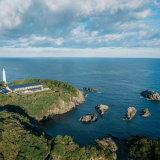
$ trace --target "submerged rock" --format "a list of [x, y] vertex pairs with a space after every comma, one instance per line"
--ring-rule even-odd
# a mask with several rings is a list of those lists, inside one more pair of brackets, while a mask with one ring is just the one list
[[94, 107], [98, 110], [96, 111], [102, 115], [106, 112], [104, 111], [106, 111], [110, 108], [106, 105], [103, 105], [101, 104]]
[[149, 111], [148, 108], [146, 108], [141, 111], [145, 114], [140, 115], [144, 118], [146, 118], [151, 116]]
[[79, 119], [79, 121], [84, 122], [91, 122], [92, 121], [93, 122], [97, 120], [98, 119], [97, 114], [93, 114], [95, 113], [91, 114], [90, 113], [86, 116], [84, 116]]
[[130, 120], [136, 115], [137, 111], [135, 108], [136, 107], [129, 107], [127, 111], [126, 116], [124, 119], [126, 120]]
[[153, 91], [146, 90], [146, 91], [141, 92], [141, 95], [144, 97], [154, 101], [160, 101], [160, 96], [157, 92]]
[[83, 89], [87, 91], [94, 92], [101, 92], [98, 90], [93, 88], [89, 88], [85, 87]]

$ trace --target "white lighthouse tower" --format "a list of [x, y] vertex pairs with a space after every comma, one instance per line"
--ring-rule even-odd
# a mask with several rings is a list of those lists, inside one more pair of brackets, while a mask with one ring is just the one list
[[6, 78], [5, 69], [3, 67], [3, 80], [6, 85]]

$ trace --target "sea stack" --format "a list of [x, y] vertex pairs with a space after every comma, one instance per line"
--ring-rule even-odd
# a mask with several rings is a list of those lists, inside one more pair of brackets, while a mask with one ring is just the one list
[[89, 112], [87, 116], [84, 116], [79, 119], [79, 121], [87, 123], [92, 121], [93, 122], [97, 121], [98, 117], [97, 118], [97, 114], [92, 113], [91, 115]]
[[150, 117], [151, 116], [149, 111], [148, 108], [146, 108], [142, 110], [143, 114], [141, 116], [144, 118]]
[[136, 107], [129, 107], [127, 111], [126, 116], [124, 119], [126, 120], [130, 120], [136, 115], [137, 111], [135, 108]]
[[103, 105], [101, 104], [94, 107], [98, 110], [96, 111], [102, 115], [110, 108], [106, 105]]

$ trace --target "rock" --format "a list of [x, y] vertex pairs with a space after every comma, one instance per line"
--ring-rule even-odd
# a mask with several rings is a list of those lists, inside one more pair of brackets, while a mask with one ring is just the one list
[[104, 138], [101, 140], [96, 140], [96, 142], [98, 146], [99, 147], [104, 150], [110, 150], [112, 154], [113, 153], [116, 152], [118, 149], [118, 147], [116, 143], [114, 143], [116, 142], [111, 139], [113, 138]]
[[145, 114], [140, 115], [144, 118], [146, 118], [151, 116], [149, 111], [148, 108], [146, 108], [141, 111]]
[[97, 114], [93, 114], [95, 113], [91, 114], [90, 113], [86, 116], [84, 116], [79, 119], [79, 121], [84, 122], [92, 122], [90, 121], [94, 122], [98, 119]]
[[90, 122], [92, 118], [91, 119], [91, 115], [86, 115], [88, 116], [84, 116], [79, 119], [79, 121], [84, 122]]
[[106, 105], [103, 105], [101, 104], [94, 107], [98, 110], [96, 111], [102, 115], [106, 112], [104, 111], [106, 111], [110, 108]]
[[127, 111], [126, 116], [124, 119], [126, 120], [130, 120], [134, 117], [137, 112], [138, 111], [134, 108], [136, 107], [129, 107]]
[[141, 95], [144, 97], [154, 101], [160, 101], [160, 96], [157, 92], [153, 91], [146, 90], [146, 91], [141, 92]]
[[89, 88], [85, 87], [83, 89], [87, 91], [96, 92], [101, 92], [98, 90], [93, 88]]
[[97, 114], [95, 114], [92, 116], [92, 120], [90, 121], [94, 122], [97, 121], [98, 117], [97, 118]]

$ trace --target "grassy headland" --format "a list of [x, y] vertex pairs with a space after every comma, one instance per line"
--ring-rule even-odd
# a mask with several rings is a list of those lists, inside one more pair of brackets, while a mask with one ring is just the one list
[[[50, 115], [56, 114], [63, 113], [71, 109], [76, 105], [78, 104], [78, 99], [81, 93], [77, 88], [67, 83], [61, 82], [56, 80], [42, 79], [26, 79], [24, 80], [16, 80], [11, 83], [7, 84], [8, 85], [16, 85], [32, 83], [38, 82], [42, 83], [44, 88], [50, 88], [51, 90], [44, 91], [27, 94], [22, 94], [18, 95], [14, 93], [11, 93], [7, 95], [0, 94], [0, 105], [1, 107], [5, 106], [6, 107], [10, 110], [14, 110], [19, 109], [19, 107], [23, 109], [29, 116], [39, 120], [44, 118]], [[80, 102], [81, 100], [79, 102], [79, 103], [83, 103], [85, 101]], [[84, 97], [81, 96], [82, 100]]]

